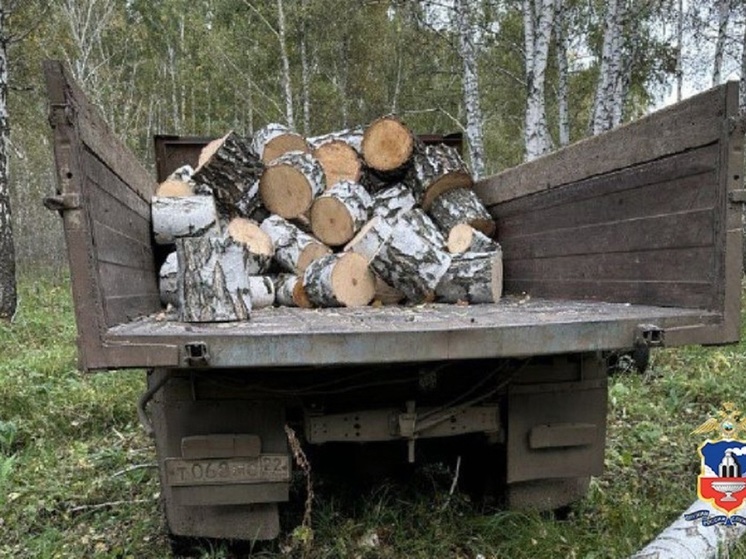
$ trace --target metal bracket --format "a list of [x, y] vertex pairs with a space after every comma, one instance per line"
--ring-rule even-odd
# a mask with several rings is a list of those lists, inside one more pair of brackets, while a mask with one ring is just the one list
[[207, 344], [203, 342], [192, 342], [184, 345], [184, 360], [187, 366], [192, 367], [204, 367], [209, 365], [210, 358]]
[[742, 203], [740, 204], [746, 203], [746, 190], [742, 189], [738, 189], [736, 190], [731, 190], [728, 195], [730, 203]]
[[59, 194], [45, 197], [43, 201], [44, 206], [49, 210], [61, 212], [67, 210], [77, 209], [81, 207], [81, 201], [79, 193], [68, 193], [66, 194]]
[[665, 339], [665, 331], [656, 325], [648, 324], [638, 325], [635, 334], [635, 345], [639, 344], [648, 347], [660, 347], [664, 345]]

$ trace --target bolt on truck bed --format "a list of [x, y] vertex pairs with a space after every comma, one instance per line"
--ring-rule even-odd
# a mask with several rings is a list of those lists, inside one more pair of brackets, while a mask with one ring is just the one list
[[737, 86], [731, 82], [610, 132], [578, 143], [537, 160], [480, 181], [475, 188], [498, 222], [497, 238], [503, 246], [505, 299], [494, 305], [309, 310], [269, 309], [256, 311], [248, 323], [192, 325], [160, 321], [156, 261], [151, 241], [149, 201], [157, 182], [114, 136], [60, 63], [48, 61], [46, 68], [58, 177], [58, 193], [47, 202], [62, 214], [70, 259], [81, 368], [88, 370], [136, 367], [187, 367], [197, 358], [210, 367], [238, 367], [389, 362], [521, 356], [630, 348], [648, 325], [664, 331], [666, 345], [734, 342], [738, 337], [741, 264], [742, 129], [737, 110]]

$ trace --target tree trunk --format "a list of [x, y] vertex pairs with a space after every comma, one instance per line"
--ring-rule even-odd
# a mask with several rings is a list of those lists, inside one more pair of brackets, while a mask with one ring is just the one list
[[365, 258], [358, 254], [352, 253], [341, 253], [326, 256], [312, 262], [305, 271], [303, 277], [303, 285], [309, 300], [316, 306], [323, 307], [335, 307], [339, 306], [356, 307], [368, 305], [373, 299], [375, 292], [375, 279]]
[[719, 85], [722, 80], [722, 66], [725, 48], [725, 44], [727, 36], [727, 29], [730, 17], [731, 7], [732, 0], [718, 0], [717, 4], [718, 12], [718, 29], [715, 47], [712, 80], [713, 87]]
[[261, 229], [269, 235], [273, 242], [275, 250], [274, 259], [286, 272], [301, 274], [312, 261], [331, 253], [330, 249], [313, 237], [305, 233], [288, 221], [279, 216], [273, 215], [264, 220], [261, 225]]
[[301, 84], [302, 88], [301, 93], [302, 97], [303, 117], [303, 135], [307, 137], [310, 132], [310, 108], [311, 104], [310, 95], [310, 80], [311, 78], [310, 65], [308, 58], [308, 38], [309, 32], [307, 12], [308, 12], [308, 0], [302, 0], [301, 4], [302, 8], [303, 20], [301, 31], [300, 45], [301, 49]]
[[526, 67], [527, 101], [525, 115], [524, 136], [526, 155], [526, 160], [532, 160], [551, 151], [551, 140], [548, 129], [547, 122], [545, 92], [545, 77], [548, 60], [550, 39], [555, 11], [555, 0], [523, 0], [523, 11], [526, 57]]
[[569, 87], [568, 81], [569, 77], [567, 54], [566, 8], [564, 4], [563, 0], [557, 0], [557, 12], [555, 18], [555, 31], [557, 67], [558, 76], [557, 81], [558, 129], [559, 127], [559, 144], [564, 147], [570, 143]]
[[619, 100], [616, 94], [622, 70], [621, 66], [623, 49], [623, 30], [624, 0], [609, 0], [606, 4], [606, 11], [604, 23], [604, 35], [601, 59], [599, 65], [599, 73], [593, 111], [592, 126], [593, 136], [613, 128], [615, 100]]
[[677, 0], [677, 13], [676, 34], [677, 38], [676, 49], [676, 101], [679, 102], [683, 99], [683, 41], [684, 19], [684, 11], [683, 0]]
[[308, 212], [314, 199], [325, 190], [325, 179], [323, 170], [319, 162], [309, 154], [297, 152], [288, 152], [270, 163], [260, 178], [259, 191], [264, 206], [271, 212], [287, 219], [296, 218]]
[[8, 160], [9, 138], [10, 127], [8, 109], [8, 99], [9, 69], [7, 52], [8, 40], [7, 20], [9, 13], [3, 5], [0, 9], [0, 320], [12, 319], [16, 312], [17, 298], [15, 266], [15, 252], [11, 216]]
[[325, 244], [332, 247], [340, 246], [348, 242], [367, 221], [369, 211], [372, 205], [372, 198], [360, 183], [345, 180], [338, 183], [329, 189], [316, 199], [311, 208], [311, 224], [314, 235]]
[[478, 62], [478, 50], [474, 42], [479, 33], [473, 11], [474, 0], [458, 0], [455, 7], [456, 12], [459, 43], [459, 53], [462, 63], [462, 82], [463, 100], [466, 116], [466, 134], [473, 177], [477, 180], [484, 175], [483, 118], [479, 95]]
[[291, 129], [295, 129], [291, 76], [289, 59], [286, 42], [286, 29], [283, 2], [283, 0], [277, 0], [278, 22], [278, 35], [283, 72], [282, 73], [282, 84], [285, 100], [286, 123]]
[[376, 274], [388, 284], [404, 293], [408, 300], [414, 303], [419, 303], [434, 300], [435, 288], [451, 262], [451, 255], [443, 249], [445, 242], [437, 227], [421, 209], [415, 209], [400, 215], [393, 227], [391, 232], [371, 261], [371, 267]]
[[275, 287], [272, 276], [257, 276], [248, 277], [248, 288], [253, 310], [274, 306], [275, 301]]
[[[743, 28], [741, 43], [742, 48], [741, 57], [741, 69], [739, 89], [739, 105], [741, 114], [746, 114], [746, 24]], [[744, 21], [746, 21], [746, 2], [743, 5], [743, 13]], [[744, 251], [746, 251], [746, 245], [745, 243]], [[744, 226], [746, 228], [746, 221]]]

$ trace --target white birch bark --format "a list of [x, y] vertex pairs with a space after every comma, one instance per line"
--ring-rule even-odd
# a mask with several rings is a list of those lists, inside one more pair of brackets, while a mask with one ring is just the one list
[[722, 68], [725, 46], [727, 30], [730, 17], [731, 7], [732, 0], [718, 0], [717, 4], [718, 14], [718, 31], [716, 40], [714, 58], [712, 80], [712, 85], [716, 86], [720, 84], [722, 79]]
[[563, 0], [557, 0], [557, 12], [555, 18], [555, 32], [557, 67], [558, 76], [557, 79], [557, 93], [559, 140], [560, 146], [567, 146], [570, 142], [569, 94], [568, 76], [569, 77], [567, 53], [566, 10]]
[[526, 107], [524, 129], [525, 152], [527, 160], [532, 160], [550, 151], [552, 146], [547, 124], [545, 93], [545, 82], [550, 40], [556, 8], [555, 0], [523, 0], [523, 12], [525, 39], [526, 63], [527, 101]]
[[4, 3], [0, 3], [0, 320], [11, 319], [15, 314], [17, 302], [17, 295], [15, 269], [15, 247], [12, 227], [11, 216], [8, 163], [9, 135], [10, 127], [8, 109], [8, 96], [9, 72], [7, 50], [8, 42], [7, 19], [10, 14]]
[[282, 84], [284, 93], [285, 101], [286, 119], [288, 127], [295, 130], [295, 124], [293, 108], [293, 101], [289, 58], [287, 50], [285, 18], [284, 13], [283, 0], [277, 0], [278, 20], [278, 37], [280, 45], [281, 57], [283, 71], [282, 74]]
[[[742, 38], [741, 69], [739, 92], [739, 103], [740, 111], [742, 114], [746, 113], [746, 25], [744, 25]], [[744, 19], [746, 22], [746, 2], [743, 5], [743, 13]], [[746, 247], [744, 247], [744, 252], [746, 255]], [[744, 226], [746, 229], [746, 222]]]
[[[304, 17], [303, 21], [300, 43], [301, 51], [301, 88], [303, 115], [303, 124], [302, 131], [306, 138], [310, 133], [310, 64], [308, 58], [308, 35], [309, 31], [307, 21], [307, 17]], [[304, 16], [307, 14], [308, 6], [308, 0], [302, 0], [302, 8]]]
[[456, 7], [457, 26], [459, 39], [459, 53], [462, 63], [462, 85], [464, 105], [466, 114], [466, 134], [469, 150], [472, 174], [476, 180], [484, 175], [483, 117], [479, 96], [478, 63], [478, 51], [475, 40], [479, 32], [475, 23], [474, 4], [473, 0], [457, 0]]
[[592, 132], [594, 136], [612, 128], [614, 123], [614, 117], [615, 99], [618, 103], [620, 96], [618, 90], [621, 73], [622, 51], [623, 47], [622, 24], [625, 0], [609, 0], [606, 4], [606, 11], [604, 23], [604, 37], [602, 49], [602, 54], [599, 66], [599, 73], [592, 120]]
[[677, 38], [676, 55], [676, 99], [678, 103], [683, 99], [683, 40], [684, 16], [684, 11], [683, 0], [677, 0], [677, 13], [676, 34]]

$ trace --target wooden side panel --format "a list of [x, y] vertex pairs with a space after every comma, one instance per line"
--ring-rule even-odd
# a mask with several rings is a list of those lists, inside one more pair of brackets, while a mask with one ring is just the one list
[[733, 83], [712, 90], [649, 117], [482, 181], [476, 187], [498, 223], [496, 237], [503, 246], [505, 291], [509, 293], [525, 293], [540, 297], [582, 299], [703, 309], [720, 312], [723, 319], [721, 325], [674, 334], [675, 343], [715, 343], [737, 341], [741, 269], [737, 265], [741, 208], [728, 200], [728, 192], [742, 187], [742, 129], [737, 117], [737, 86]]
[[174, 365], [178, 357], [172, 347], [152, 345], [123, 348], [107, 343], [106, 334], [110, 327], [156, 311], [160, 308], [150, 230], [150, 200], [156, 184], [127, 148], [109, 131], [102, 117], [81, 92], [61, 63], [49, 60], [45, 65], [58, 180], [58, 193], [78, 202], [62, 212], [70, 263], [78, 331], [79, 363], [82, 369], [114, 368], [133, 364]]

